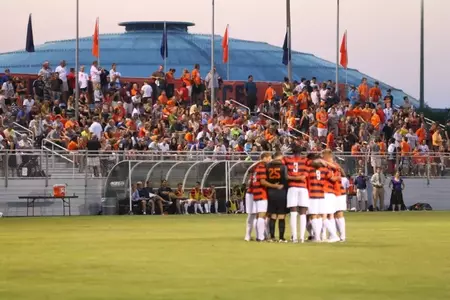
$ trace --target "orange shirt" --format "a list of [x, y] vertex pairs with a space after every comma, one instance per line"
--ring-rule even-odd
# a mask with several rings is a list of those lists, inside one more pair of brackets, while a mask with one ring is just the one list
[[265, 93], [264, 100], [272, 100], [274, 98], [275, 94], [276, 94], [274, 89], [272, 87], [268, 87]]
[[70, 141], [67, 147], [67, 149], [71, 151], [75, 151], [78, 150], [78, 144], [76, 142], [72, 141]]
[[351, 154], [354, 155], [358, 155], [360, 153], [360, 149], [358, 145], [353, 145], [351, 148]]
[[168, 99], [166, 95], [160, 95], [158, 98], [158, 100], [161, 104], [166, 105], [168, 101]]
[[[318, 128], [322, 128], [323, 129], [328, 127], [327, 123], [328, 121], [328, 116], [327, 112], [323, 111], [322, 112], [318, 112], [316, 113], [316, 117], [317, 121], [321, 121], [319, 122], [318, 123]], [[320, 123], [322, 122], [326, 124], [324, 124]]]
[[135, 96], [136, 95], [138, 91], [137, 90], [133, 88], [132, 90], [131, 88], [131, 96]]
[[304, 110], [308, 108], [308, 100], [309, 96], [307, 92], [302, 92], [298, 97], [299, 108], [300, 110]]
[[196, 85], [200, 85], [201, 83], [201, 78], [200, 73], [197, 69], [193, 69], [195, 70], [192, 70], [191, 75], [192, 73], [192, 80]]
[[378, 145], [380, 149], [380, 153], [381, 155], [385, 155], [386, 154], [387, 146], [386, 148], [386, 143], [385, 143], [382, 141], [378, 143]]
[[379, 102], [380, 99], [382, 95], [381, 91], [382, 90], [378, 87], [373, 86], [369, 91], [369, 97], [372, 98], [372, 102]]
[[401, 149], [401, 156], [407, 156], [411, 151], [410, 146], [407, 142], [403, 141], [402, 141], [400, 145]]
[[166, 75], [166, 80], [167, 84], [173, 84], [174, 82], [174, 77], [172, 72], [167, 72]]
[[334, 136], [332, 132], [330, 131], [327, 136], [327, 148], [332, 149], [334, 149]]
[[73, 121], [69, 120], [65, 123], [64, 127], [65, 129], [72, 128], [76, 125], [75, 124]]
[[416, 132], [417, 137], [418, 135], [418, 143], [421, 144], [426, 137], [426, 130], [422, 128], [419, 128]]
[[181, 80], [182, 78], [182, 81], [186, 84], [186, 88], [187, 87], [191, 86], [191, 77], [190, 73], [186, 73], [182, 76]]
[[184, 137], [187, 142], [193, 142], [194, 137], [192, 133], [190, 132], [189, 132], [185, 134], [185, 137]]
[[380, 129], [380, 123], [381, 121], [379, 115], [375, 113], [376, 114], [373, 114], [370, 120], [371, 123], [377, 131], [378, 130]]
[[360, 96], [360, 100], [364, 102], [368, 100], [369, 94], [369, 88], [367, 84], [365, 84], [361, 83], [358, 87], [358, 91]]

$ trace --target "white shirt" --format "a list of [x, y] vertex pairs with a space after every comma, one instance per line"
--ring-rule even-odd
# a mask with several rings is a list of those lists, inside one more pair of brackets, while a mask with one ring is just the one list
[[101, 138], [101, 134], [102, 136], [103, 129], [100, 123], [97, 122], [93, 122], [90, 127], [89, 130], [97, 136], [100, 141]]
[[4, 91], [4, 97], [8, 99], [14, 97], [14, 85], [13, 87], [12, 83], [6, 82], [4, 82], [2, 86], [2, 90]]
[[426, 145], [419, 145], [418, 147], [420, 151], [420, 152], [424, 153], [428, 153], [429, 152], [429, 148], [428, 145], [424, 144]]
[[132, 102], [135, 103], [141, 103], [141, 97], [133, 96], [132, 98]]
[[170, 149], [169, 144], [164, 142], [163, 143], [159, 143], [158, 146], [160, 151], [164, 152], [168, 152]]
[[341, 180], [342, 185], [346, 191], [347, 190], [348, 190], [350, 186], [348, 178], [344, 177], [342, 177]]
[[415, 133], [411, 134], [409, 133], [405, 135], [408, 140], [408, 144], [410, 145], [411, 149], [415, 149], [418, 142], [418, 137]]
[[392, 119], [393, 113], [393, 109], [391, 108], [385, 108], [383, 111], [385, 115], [385, 122], [386, 124], [389, 119], [393, 120]]
[[141, 91], [142, 97], [147, 98], [153, 97], [152, 96], [152, 91], [153, 93], [152, 87], [148, 84], [144, 84], [141, 89]]
[[114, 71], [112, 68], [109, 73], [110, 81], [111, 82], [115, 81], [113, 79], [115, 77], [116, 77], [115, 82], [117, 83], [121, 83], [120, 82], [121, 73], [117, 71]]
[[209, 133], [208, 132], [200, 131], [197, 135], [196, 140], [200, 140], [202, 138], [208, 137], [206, 138], [211, 139], [211, 137]]
[[91, 80], [94, 82], [95, 82], [99, 83], [100, 81], [100, 77], [101, 71], [100, 71], [93, 65], [92, 64], [90, 71]]
[[88, 81], [89, 77], [87, 73], [83, 72], [79, 72], [79, 79], [78, 77], [79, 84], [81, 89], [87, 88], [88, 86]]
[[318, 92], [316, 91], [315, 93], [314, 90], [311, 94], [311, 99], [314, 105], [318, 105], [320, 101], [320, 97]]
[[27, 107], [26, 108], [26, 113], [28, 113], [32, 110], [31, 109], [35, 102], [34, 99], [24, 99], [23, 103], [23, 106]]
[[324, 101], [327, 99], [328, 94], [328, 90], [326, 89], [321, 89], [320, 92], [320, 99]]
[[132, 112], [132, 116], [137, 115], [139, 116], [140, 114], [140, 110], [139, 109], [135, 107]]
[[59, 77], [63, 82], [67, 82], [67, 72], [65, 67], [59, 66], [55, 69], [55, 72], [59, 73]]

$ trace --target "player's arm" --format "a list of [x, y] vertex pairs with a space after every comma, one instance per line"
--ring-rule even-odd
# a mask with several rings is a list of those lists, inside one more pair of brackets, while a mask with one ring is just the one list
[[283, 185], [279, 184], [273, 184], [264, 179], [261, 179], [261, 185], [267, 188], [278, 189], [282, 189], [283, 187]]

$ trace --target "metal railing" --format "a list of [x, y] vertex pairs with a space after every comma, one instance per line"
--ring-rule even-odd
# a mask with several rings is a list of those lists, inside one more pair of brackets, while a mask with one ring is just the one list
[[20, 130], [27, 132], [28, 138], [32, 141], [34, 140], [35, 136], [34, 137], [34, 132], [28, 128], [23, 126], [20, 124], [16, 122], [13, 122], [13, 125], [16, 127], [20, 128]]
[[244, 108], [244, 109], [248, 110], [249, 115], [251, 116], [251, 109], [247, 106], [232, 99], [229, 99], [231, 100], [227, 100], [229, 101]]
[[277, 123], [279, 128], [281, 128], [281, 122], [263, 113], [259, 113], [258, 116], [261, 116], [275, 123]]

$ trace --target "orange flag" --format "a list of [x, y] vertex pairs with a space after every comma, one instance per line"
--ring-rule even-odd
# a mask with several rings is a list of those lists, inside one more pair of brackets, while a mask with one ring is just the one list
[[223, 53], [223, 62], [226, 63], [228, 62], [229, 55], [229, 51], [228, 30], [228, 25], [227, 25], [225, 33], [223, 39], [222, 43]]
[[346, 69], [347, 69], [348, 63], [347, 43], [347, 31], [345, 31], [342, 41], [340, 49], [341, 58], [340, 59], [340, 65]]
[[96, 21], [95, 29], [93, 37], [92, 54], [94, 56], [98, 58], [99, 56], [99, 18], [97, 18]]

